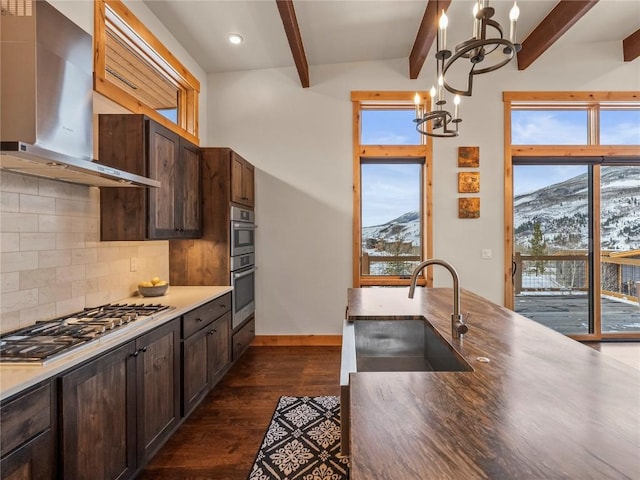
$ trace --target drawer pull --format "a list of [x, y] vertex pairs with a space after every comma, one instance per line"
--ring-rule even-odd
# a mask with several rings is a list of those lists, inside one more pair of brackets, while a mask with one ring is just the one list
[[196, 317], [196, 322], [202, 322], [203, 320], [203, 319], [198, 317], [197, 319]]

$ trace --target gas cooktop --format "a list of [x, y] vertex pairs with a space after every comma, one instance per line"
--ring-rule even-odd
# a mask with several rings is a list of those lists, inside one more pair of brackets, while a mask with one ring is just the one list
[[80, 312], [50, 320], [38, 322], [31, 326], [0, 335], [0, 362], [45, 364], [44, 363], [82, 345], [100, 338], [106, 335], [115, 329], [132, 322], [153, 316], [160, 312], [174, 308], [158, 304], [107, 304], [98, 307], [87, 308]]

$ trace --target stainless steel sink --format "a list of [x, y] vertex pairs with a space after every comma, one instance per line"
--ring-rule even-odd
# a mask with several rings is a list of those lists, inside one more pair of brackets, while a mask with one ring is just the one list
[[356, 372], [387, 371], [473, 371], [472, 367], [439, 335], [429, 322], [421, 320], [360, 320], [354, 322], [356, 365]]
[[426, 319], [414, 320], [384, 319], [345, 321], [343, 325], [342, 352], [340, 377], [341, 391], [341, 452], [345, 455], [349, 455], [349, 434], [350, 401], [349, 380], [350, 374], [365, 372], [406, 372], [417, 371], [440, 372], [472, 372], [473, 368], [438, 332]]

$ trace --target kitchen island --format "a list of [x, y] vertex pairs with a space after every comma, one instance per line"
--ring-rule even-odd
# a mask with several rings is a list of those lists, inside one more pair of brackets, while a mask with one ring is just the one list
[[460, 341], [451, 337], [452, 290], [447, 288], [418, 288], [414, 299], [408, 299], [406, 288], [366, 288], [348, 290], [348, 321], [386, 319], [427, 319], [441, 335], [473, 368], [473, 372], [359, 372], [350, 374], [349, 385], [351, 480], [387, 479], [639, 479], [640, 475], [640, 372], [539, 324], [468, 291], [461, 291], [462, 312], [469, 313], [469, 331]]

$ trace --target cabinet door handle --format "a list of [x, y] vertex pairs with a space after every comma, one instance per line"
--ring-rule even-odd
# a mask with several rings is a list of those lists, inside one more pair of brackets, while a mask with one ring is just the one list
[[133, 357], [137, 357], [139, 353], [139, 350], [135, 350], [131, 355]]
[[142, 348], [141, 350], [144, 354], [147, 350], [147, 347], [146, 346]]

